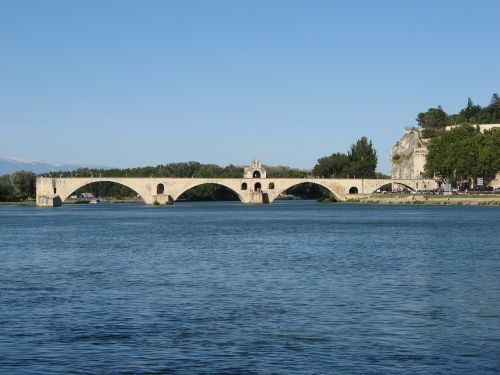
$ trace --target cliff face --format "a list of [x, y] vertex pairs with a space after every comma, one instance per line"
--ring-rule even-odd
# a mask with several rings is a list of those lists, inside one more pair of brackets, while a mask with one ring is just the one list
[[427, 151], [426, 145], [428, 140], [422, 139], [419, 130], [405, 130], [402, 137], [393, 147], [391, 153], [391, 177], [394, 179], [406, 179], [421, 178], [424, 174], [424, 170]]

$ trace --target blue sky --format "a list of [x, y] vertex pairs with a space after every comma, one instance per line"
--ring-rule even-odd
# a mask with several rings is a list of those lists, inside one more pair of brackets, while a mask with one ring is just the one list
[[469, 96], [477, 103], [487, 105], [492, 93], [500, 91], [500, 1], [247, 1], [19, 1], [0, 2], [0, 155], [47, 161], [95, 164], [125, 167], [193, 160], [221, 164], [246, 164], [257, 155], [267, 164], [311, 168], [319, 157], [336, 152], [345, 152], [354, 141], [363, 136], [372, 139], [379, 155], [379, 171], [390, 172], [390, 148], [400, 137], [405, 126], [414, 126], [417, 113], [439, 104], [450, 113], [464, 107]]

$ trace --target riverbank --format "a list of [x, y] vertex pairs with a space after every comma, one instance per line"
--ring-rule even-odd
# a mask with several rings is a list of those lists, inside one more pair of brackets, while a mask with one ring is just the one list
[[[477, 206], [500, 206], [500, 195], [453, 195], [449, 196], [439, 195], [423, 195], [401, 194], [376, 194], [378, 195], [362, 196], [354, 198], [350, 198], [343, 202], [338, 202], [328, 199], [323, 200], [318, 202], [325, 203], [348, 203], [371, 204], [388, 204], [411, 205], [454, 205]], [[106, 198], [104, 203], [125, 203], [142, 202], [141, 198]], [[20, 201], [0, 202], [0, 206], [32, 206], [36, 204], [35, 200], [29, 201]], [[68, 199], [63, 204], [88, 204], [90, 200]], [[280, 200], [301, 200], [299, 197], [288, 196]]]
[[23, 206], [34, 205], [37, 203], [34, 201], [13, 201], [1, 202], [0, 200], [0, 206], [12, 206], [10, 205]]
[[403, 204], [408, 205], [412, 204], [419, 205], [456, 205], [479, 206], [500, 206], [500, 195], [420, 195], [404, 194], [398, 195], [388, 194], [386, 195], [379, 194], [368, 196], [349, 199], [345, 202], [352, 203], [391, 204]]
[[[0, 206], [27, 206], [36, 205], [36, 200], [30, 200], [28, 201], [0, 201]], [[104, 198], [104, 203], [124, 203], [139, 202], [143, 202], [141, 198], [134, 198]], [[91, 200], [87, 199], [81, 199], [67, 198], [63, 204], [89, 204]]]
[[[103, 197], [101, 198], [100, 198], [102, 203], [123, 203], [138, 202], [142, 202], [142, 198], [128, 197], [123, 197], [125, 198], [117, 197]], [[63, 204], [87, 204], [91, 202], [91, 199], [79, 199], [69, 198], [65, 200]]]

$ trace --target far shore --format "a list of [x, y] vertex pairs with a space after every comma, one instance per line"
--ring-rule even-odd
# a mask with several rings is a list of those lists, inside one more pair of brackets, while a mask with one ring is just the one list
[[32, 201], [0, 201], [0, 206], [5, 205], [9, 205], [24, 206], [35, 205], [36, 203], [34, 200]]
[[375, 194], [377, 195], [362, 196], [354, 198], [350, 198], [344, 202], [349, 203], [359, 203], [382, 204], [391, 204], [408, 205], [412, 204], [417, 205], [456, 205], [479, 206], [500, 206], [500, 195], [497, 194], [493, 195], [425, 195], [403, 194]]
[[[403, 194], [373, 194], [373, 195], [350, 197], [345, 201], [334, 202], [337, 203], [371, 204], [394, 205], [451, 205], [474, 206], [500, 206], [500, 194], [490, 195], [425, 195]], [[110, 198], [104, 198], [104, 203], [126, 203], [143, 202], [140, 198]], [[18, 201], [0, 202], [0, 206], [33, 206], [36, 204], [35, 200], [28, 200], [26, 201]], [[62, 204], [89, 204], [90, 200], [72, 199], [66, 199]], [[298, 197], [287, 196], [285, 199], [278, 199], [275, 201], [286, 200], [302, 200]], [[330, 203], [330, 201], [322, 201], [325, 203]]]

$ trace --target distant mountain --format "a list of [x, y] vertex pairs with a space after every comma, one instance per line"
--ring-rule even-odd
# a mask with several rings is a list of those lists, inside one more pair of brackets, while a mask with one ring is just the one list
[[31, 171], [38, 174], [56, 171], [63, 171], [72, 170], [80, 168], [89, 168], [104, 169], [108, 169], [111, 167], [93, 165], [81, 164], [76, 164], [54, 163], [37, 161], [25, 160], [13, 158], [0, 157], [0, 175], [10, 174], [17, 171], [24, 170]]

